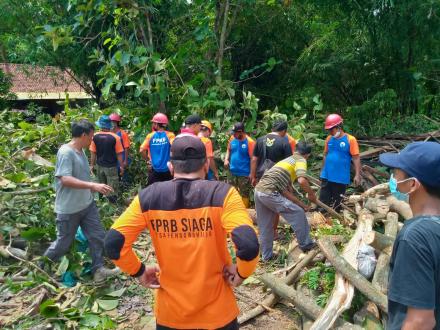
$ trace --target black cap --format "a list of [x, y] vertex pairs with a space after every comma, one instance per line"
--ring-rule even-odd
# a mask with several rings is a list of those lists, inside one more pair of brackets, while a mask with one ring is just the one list
[[282, 131], [287, 130], [288, 125], [287, 121], [283, 120], [278, 120], [274, 122], [273, 121], [272, 129], [273, 131], [278, 132]]
[[242, 122], [238, 122], [236, 123], [235, 123], [233, 127], [232, 132], [241, 132], [239, 131], [243, 132], [245, 131], [245, 127], [243, 123]]
[[202, 159], [206, 158], [206, 150], [205, 146], [199, 138], [194, 136], [177, 136], [174, 140], [171, 146], [171, 160], [181, 160], [198, 159]]
[[197, 114], [193, 114], [186, 117], [185, 121], [185, 125], [201, 124], [202, 122], [202, 121], [201, 117]]
[[413, 142], [408, 145], [398, 153], [385, 153], [380, 155], [379, 160], [385, 165], [392, 168], [397, 168], [403, 171], [412, 177], [416, 178], [423, 184], [437, 188], [440, 187], [440, 144], [436, 142]]

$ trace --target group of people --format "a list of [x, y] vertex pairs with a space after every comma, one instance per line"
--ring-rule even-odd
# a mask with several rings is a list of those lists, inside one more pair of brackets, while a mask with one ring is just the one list
[[[85, 120], [72, 123], [72, 141], [59, 148], [55, 172], [56, 188], [57, 238], [44, 255], [55, 262], [67, 252], [80, 225], [89, 242], [94, 278], [99, 281], [122, 271], [138, 279], [141, 285], [157, 290], [155, 314], [158, 329], [238, 329], [237, 316], [239, 312], [232, 289], [253, 273], [259, 260], [266, 261], [274, 258], [273, 243], [280, 214], [291, 226], [304, 253], [315, 247], [305, 213], [310, 207], [299, 198], [292, 185], [296, 180], [312, 204], [318, 199], [308, 180], [307, 161], [312, 152], [311, 145], [303, 141], [296, 141], [287, 134], [287, 121], [275, 121], [271, 132], [255, 141], [247, 134], [244, 123], [235, 123], [228, 142], [224, 166], [229, 172], [228, 183], [220, 181], [213, 154], [212, 125], [196, 114], [187, 116], [178, 136], [167, 130], [168, 120], [166, 114], [158, 113], [152, 117], [152, 132], [147, 135], [139, 150], [149, 166], [148, 185], [135, 198], [105, 235], [93, 197], [93, 191], [115, 198], [117, 192], [117, 184], [128, 166], [130, 143], [128, 136], [119, 126], [121, 119], [119, 115], [101, 116], [96, 124], [101, 131], [95, 133], [93, 124]], [[395, 171], [390, 181], [391, 194], [408, 201], [415, 217], [407, 221], [397, 237], [391, 260], [389, 300], [389, 329], [424, 329], [440, 327], [440, 144], [433, 142], [412, 143], [400, 153], [381, 155], [381, 161]], [[351, 177], [350, 172], [353, 163], [355, 184], [360, 183], [361, 171], [358, 142], [343, 130], [343, 118], [333, 113], [326, 118], [325, 128], [329, 134], [325, 142], [321, 181], [320, 200], [337, 210]], [[150, 234], [158, 265], [143, 265], [131, 246], [145, 229]], [[254, 193], [257, 222], [255, 227], [247, 211], [252, 188]], [[91, 182], [88, 159], [83, 152], [87, 147], [91, 153], [90, 168], [96, 172], [99, 183]], [[112, 269], [104, 268], [103, 251], [118, 267]], [[234, 248], [235, 261], [231, 256], [228, 247], [228, 237]]]

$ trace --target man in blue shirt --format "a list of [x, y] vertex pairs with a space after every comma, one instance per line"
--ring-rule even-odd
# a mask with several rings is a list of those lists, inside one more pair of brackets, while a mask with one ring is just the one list
[[440, 144], [433, 142], [416, 142], [410, 144], [399, 153], [388, 153], [380, 155], [380, 161], [385, 165], [394, 169], [393, 174], [390, 179], [390, 191], [397, 199], [408, 201], [413, 213], [413, 218], [406, 221], [403, 227], [396, 237], [390, 262], [390, 268], [388, 298], [388, 329], [440, 329]]

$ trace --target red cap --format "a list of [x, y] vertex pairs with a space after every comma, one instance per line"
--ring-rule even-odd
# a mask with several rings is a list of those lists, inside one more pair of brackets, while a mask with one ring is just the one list
[[109, 117], [111, 121], [115, 121], [120, 122], [121, 120], [121, 116], [115, 113], [112, 113]]
[[330, 129], [343, 123], [343, 119], [340, 115], [336, 114], [331, 114], [327, 116], [325, 122], [325, 129]]
[[168, 119], [166, 115], [162, 113], [156, 113], [153, 117], [151, 121], [151, 122], [156, 123], [162, 124], [164, 125], [168, 125]]

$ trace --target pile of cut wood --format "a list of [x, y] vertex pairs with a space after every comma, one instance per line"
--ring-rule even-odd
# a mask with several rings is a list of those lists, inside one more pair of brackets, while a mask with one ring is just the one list
[[[314, 321], [310, 329], [328, 329], [333, 327], [352, 329], [371, 326], [380, 328], [385, 324], [387, 316], [387, 292], [389, 264], [392, 248], [396, 235], [403, 224], [399, 220], [404, 220], [413, 216], [408, 204], [389, 195], [388, 183], [377, 185], [360, 195], [353, 195], [345, 199], [344, 219], [346, 223], [352, 223], [356, 229], [350, 240], [343, 247], [340, 253], [335, 245], [336, 240], [329, 236], [325, 236], [318, 239], [318, 247], [302, 256], [295, 264], [288, 267], [290, 271], [283, 279], [270, 274], [262, 274], [259, 279], [272, 291], [258, 306], [242, 315], [238, 320], [241, 324], [268, 310], [281, 299], [287, 300], [307, 319]], [[315, 300], [294, 286], [301, 278], [307, 268], [313, 267], [315, 261], [324, 259], [334, 267], [336, 272], [334, 289], [324, 309], [316, 304]], [[359, 250], [367, 245], [374, 248], [374, 257], [376, 265], [371, 277], [367, 278], [359, 272], [360, 266]], [[368, 300], [362, 308], [354, 314], [354, 323], [349, 323], [340, 316], [344, 311], [350, 308], [356, 287]], [[373, 230], [374, 225], [380, 221], [382, 225], [377, 228], [384, 228], [384, 233]]]

